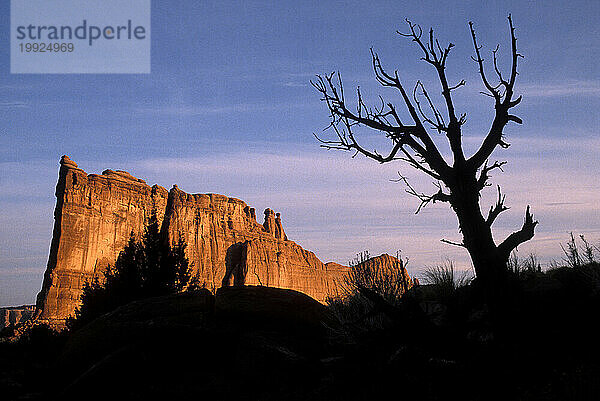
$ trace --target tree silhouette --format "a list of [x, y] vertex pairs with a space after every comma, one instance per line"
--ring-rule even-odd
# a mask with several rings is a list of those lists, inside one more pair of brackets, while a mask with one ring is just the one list
[[[383, 68], [378, 54], [371, 47], [372, 64], [376, 80], [384, 87], [389, 87], [398, 91], [410, 117], [411, 123], [405, 123], [394, 105], [381, 99], [381, 105], [376, 107], [367, 106], [358, 87], [356, 112], [347, 104], [340, 74], [317, 75], [317, 79], [310, 82], [321, 95], [330, 112], [331, 121], [328, 128], [334, 131], [335, 137], [331, 140], [318, 139], [324, 148], [352, 151], [382, 163], [401, 160], [435, 180], [437, 191], [432, 194], [418, 193], [403, 175], [399, 177], [407, 187], [407, 192], [421, 200], [417, 212], [429, 203], [448, 202], [457, 216], [463, 241], [459, 243], [443, 240], [448, 243], [466, 248], [470, 255], [479, 281], [491, 296], [504, 288], [508, 270], [507, 264], [511, 251], [520, 244], [533, 238], [536, 223], [527, 205], [523, 226], [496, 245], [492, 235], [492, 225], [500, 213], [508, 209], [505, 205], [505, 198], [498, 185], [498, 197], [485, 218], [480, 207], [480, 192], [489, 185], [490, 171], [501, 170], [506, 161], [488, 161], [496, 147], [506, 148], [510, 145], [504, 140], [503, 129], [509, 122], [522, 123], [520, 118], [510, 113], [510, 109], [518, 105], [522, 99], [521, 95], [513, 100], [518, 60], [522, 55], [517, 52], [517, 41], [511, 15], [508, 19], [511, 41], [511, 67], [508, 76], [503, 75], [498, 66], [497, 58], [498, 46], [492, 52], [492, 65], [498, 84], [491, 83], [484, 69], [484, 62], [472, 23], [468, 22], [475, 53], [474, 59], [486, 91], [482, 92], [494, 101], [495, 115], [488, 132], [477, 151], [469, 157], [464, 156], [461, 127], [466, 123], [466, 114], [457, 115], [452, 96], [453, 91], [465, 85], [464, 79], [454, 86], [449, 83], [446, 74], [446, 61], [454, 44], [450, 43], [443, 49], [431, 28], [425, 38], [420, 26], [407, 19], [408, 33], [397, 33], [415, 42], [423, 55], [422, 60], [433, 67], [439, 80], [445, 110], [440, 110], [419, 79], [410, 95], [401, 82], [397, 71], [390, 73]], [[391, 150], [385, 155], [369, 150], [358, 142], [355, 132], [356, 127], [367, 127], [384, 135], [391, 143]], [[447, 162], [432, 139], [430, 131], [445, 134], [453, 159], [452, 163]]]
[[104, 280], [98, 280], [97, 276], [92, 282], [87, 282], [84, 286], [81, 298], [82, 304], [76, 311], [75, 318], [69, 318], [67, 324], [70, 329], [75, 329], [81, 327], [97, 317], [132, 301], [149, 297], [171, 294], [182, 291], [190, 280], [190, 274], [191, 266], [185, 254], [186, 244], [182, 237], [172, 246], [161, 235], [156, 214], [152, 213], [140, 242], [136, 238], [132, 231], [127, 245], [120, 253], [114, 265], [109, 265], [103, 274]]

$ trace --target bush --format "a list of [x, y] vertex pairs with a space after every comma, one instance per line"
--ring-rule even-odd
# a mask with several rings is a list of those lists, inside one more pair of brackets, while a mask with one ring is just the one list
[[453, 296], [459, 288], [469, 285], [474, 278], [474, 275], [469, 271], [465, 271], [459, 274], [455, 272], [454, 265], [451, 260], [447, 259], [443, 264], [432, 267], [429, 267], [424, 273], [424, 279], [425, 283], [435, 286], [436, 292], [439, 299], [442, 300], [447, 299]]
[[328, 306], [341, 324], [341, 329], [332, 334], [352, 340], [356, 336], [375, 330], [380, 330], [392, 323], [385, 310], [380, 309], [383, 303], [395, 309], [400, 303], [402, 298], [413, 285], [406, 269], [407, 260], [402, 260], [397, 252], [395, 263], [391, 266], [372, 262], [368, 250], [358, 254], [349, 264], [351, 268], [349, 273], [344, 278], [341, 284], [341, 292], [335, 297], [327, 299]]
[[513, 251], [510, 256], [507, 265], [508, 270], [518, 279], [525, 279], [536, 275], [537, 274], [541, 273], [542, 269], [541, 265], [536, 254], [531, 253], [524, 259], [519, 258], [516, 251]]
[[371, 258], [367, 250], [356, 256], [354, 260], [350, 262], [351, 271], [344, 278], [342, 287], [343, 295], [347, 297], [352, 297], [356, 295], [364, 289], [372, 291], [380, 296], [391, 304], [397, 304], [402, 297], [410, 288], [412, 284], [406, 269], [407, 260], [401, 260], [401, 256], [397, 253], [394, 267], [383, 266], [376, 264], [370, 262]]
[[596, 254], [600, 252], [600, 247], [592, 245], [586, 240], [584, 235], [578, 235], [582, 244], [578, 244], [572, 232], [570, 234], [570, 239], [565, 246], [561, 245], [564, 254], [563, 261], [567, 267], [576, 268], [586, 264], [597, 264]]
[[115, 309], [134, 300], [180, 292], [185, 289], [190, 280], [190, 274], [191, 266], [185, 254], [186, 242], [180, 237], [176, 244], [172, 246], [161, 236], [157, 218], [153, 212], [144, 231], [141, 241], [137, 241], [132, 231], [128, 244], [119, 255], [114, 265], [109, 265], [104, 273], [102, 281], [97, 278], [85, 284], [81, 298], [82, 304], [76, 311], [75, 318], [69, 318], [66, 323], [69, 329], [79, 328], [99, 316]]

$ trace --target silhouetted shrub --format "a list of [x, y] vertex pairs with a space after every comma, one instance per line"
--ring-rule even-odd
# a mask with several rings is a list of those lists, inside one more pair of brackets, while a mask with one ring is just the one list
[[518, 257], [517, 251], [513, 251], [507, 263], [507, 266], [512, 275], [520, 279], [525, 279], [534, 275], [541, 273], [542, 269], [541, 263], [540, 263], [536, 254], [530, 253], [527, 257], [523, 259]]
[[381, 264], [374, 263], [370, 263], [371, 259], [368, 250], [356, 255], [354, 260], [350, 262], [351, 271], [344, 278], [342, 286], [343, 295], [350, 297], [354, 296], [363, 289], [371, 290], [382, 297], [391, 304], [396, 304], [409, 289], [411, 286], [411, 281], [406, 270], [407, 260], [402, 260], [401, 256], [398, 252], [393, 266], [385, 266]]
[[445, 300], [453, 296], [459, 288], [469, 285], [474, 278], [474, 275], [469, 271], [465, 271], [461, 273], [455, 272], [454, 263], [447, 258], [442, 264], [427, 268], [423, 274], [424, 282], [432, 286], [432, 291], [436, 293], [436, 297], [439, 300]]
[[79, 328], [99, 316], [115, 309], [134, 300], [155, 296], [165, 295], [180, 292], [185, 289], [189, 282], [191, 266], [185, 254], [186, 242], [180, 237], [177, 243], [171, 246], [166, 239], [161, 236], [156, 215], [152, 213], [141, 240], [137, 241], [132, 231], [128, 244], [119, 255], [114, 265], [110, 265], [103, 274], [103, 281], [96, 277], [93, 281], [85, 283], [81, 297], [82, 305], [76, 310], [75, 318], [69, 318], [66, 323], [69, 329]]
[[586, 240], [584, 235], [579, 235], [581, 245], [577, 243], [576, 239], [571, 231], [569, 241], [564, 245], [561, 244], [561, 249], [563, 250], [564, 256], [562, 260], [567, 266], [572, 268], [581, 266], [585, 264], [591, 264], [598, 263], [596, 257], [597, 253], [600, 253], [600, 247], [592, 245]]
[[341, 290], [338, 295], [327, 300], [328, 306], [340, 323], [340, 327], [333, 332], [334, 336], [342, 337], [347, 341], [371, 331], [384, 329], [394, 322], [386, 312], [400, 304], [402, 297], [408, 292], [412, 285], [410, 277], [406, 269], [407, 260], [402, 259], [398, 252], [392, 266], [384, 262], [380, 263], [372, 262], [372, 258], [367, 250], [358, 254], [349, 263], [351, 270], [344, 278], [340, 286]]

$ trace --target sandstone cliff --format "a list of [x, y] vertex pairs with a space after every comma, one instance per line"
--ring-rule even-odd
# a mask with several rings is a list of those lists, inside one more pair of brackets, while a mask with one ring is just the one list
[[174, 242], [181, 234], [188, 244], [187, 255], [200, 279], [210, 289], [233, 285], [261, 285], [299, 290], [322, 302], [335, 289], [338, 278], [347, 272], [348, 268], [334, 263], [323, 264], [313, 253], [302, 248], [285, 235], [279, 213], [266, 209], [264, 224], [257, 223], [255, 210], [238, 199], [216, 194], [187, 194], [175, 186], [169, 191], [157, 185], [150, 186], [126, 172], [106, 170], [100, 175], [86, 173], [67, 157], [62, 156], [56, 193], [55, 223], [49, 258], [42, 287], [37, 299], [37, 313], [40, 319], [59, 324], [72, 314], [79, 303], [82, 288], [85, 282], [101, 274], [108, 264], [114, 263], [119, 253], [124, 247], [132, 231], [139, 235], [152, 211], [156, 211], [162, 234]]
[[34, 315], [35, 309], [35, 305], [22, 305], [24, 306], [6, 307], [0, 307], [0, 329], [13, 325], [17, 325], [29, 319]]

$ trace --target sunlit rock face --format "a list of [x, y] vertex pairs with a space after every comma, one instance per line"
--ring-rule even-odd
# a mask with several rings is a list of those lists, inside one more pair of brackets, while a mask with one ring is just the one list
[[399, 288], [410, 289], [413, 285], [413, 281], [408, 272], [404, 267], [405, 262], [387, 254], [383, 254], [378, 256], [370, 258], [360, 263], [357, 267], [359, 270], [372, 272], [372, 278], [366, 282], [384, 283], [388, 283], [392, 285], [392, 288], [398, 288], [398, 290], [393, 292], [400, 294], [404, 293]]
[[55, 222], [49, 258], [42, 287], [37, 299], [37, 313], [40, 319], [59, 324], [74, 312], [79, 303], [83, 284], [95, 277], [100, 277], [108, 265], [114, 263], [119, 253], [125, 246], [132, 232], [137, 236], [141, 234], [149, 217], [155, 210], [161, 227], [161, 233], [171, 242], [177, 241], [180, 234], [187, 243], [186, 253], [193, 266], [193, 274], [197, 273], [201, 283], [211, 290], [224, 286], [247, 285], [260, 285], [298, 290], [322, 302], [329, 295], [335, 293], [340, 278], [349, 268], [333, 263], [323, 264], [313, 253], [288, 240], [282, 226], [280, 214], [270, 209], [265, 210], [264, 224], [257, 223], [255, 210], [238, 199], [216, 194], [187, 194], [175, 186], [169, 191], [157, 185], [151, 186], [123, 171], [105, 170], [102, 175], [88, 174], [67, 157], [62, 157], [56, 192]]
[[21, 306], [9, 307], [4, 307], [0, 308], [0, 329], [3, 329], [12, 325], [17, 325], [29, 319], [33, 316], [35, 309], [35, 305], [25, 305]]

